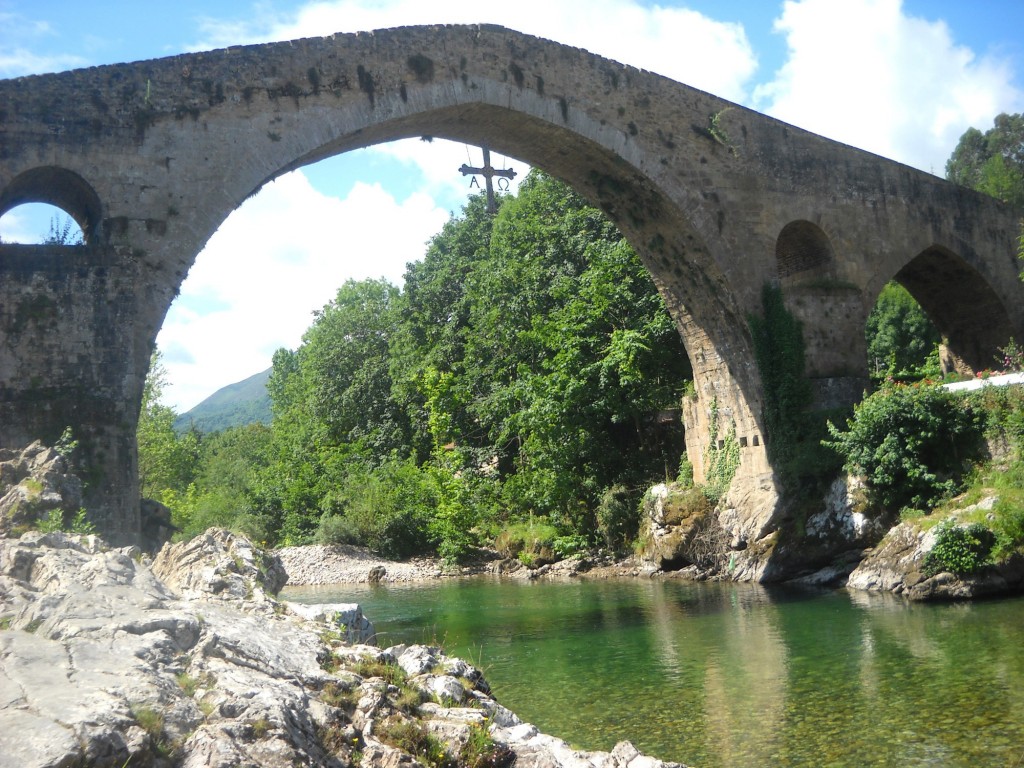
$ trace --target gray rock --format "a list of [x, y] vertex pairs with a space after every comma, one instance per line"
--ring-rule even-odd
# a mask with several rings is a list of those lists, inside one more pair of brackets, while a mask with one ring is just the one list
[[9, 536], [14, 531], [26, 528], [47, 517], [53, 511], [58, 511], [66, 520], [82, 507], [82, 483], [71, 470], [66, 457], [37, 441], [20, 451], [0, 448], [0, 536]]
[[[893, 527], [876, 547], [869, 552], [848, 578], [846, 586], [851, 589], [889, 592], [919, 601], [964, 599], [1015, 592], [1024, 589], [1024, 558], [1016, 555], [1001, 563], [983, 568], [979, 573], [967, 576], [960, 576], [946, 572], [930, 575], [924, 571], [925, 560], [935, 543], [936, 527], [923, 531], [911, 522], [903, 522]], [[962, 513], [990, 509], [995, 500], [986, 500], [960, 511]]]
[[334, 631], [340, 632], [347, 642], [372, 645], [376, 644], [376, 632], [372, 623], [365, 617], [359, 604], [353, 603], [307, 604], [288, 602], [287, 606], [290, 611], [310, 621], [324, 622]]
[[0, 541], [0, 644], [0, 768], [49, 768], [53, 766], [178, 765], [192, 767], [249, 765], [274, 768], [297, 765], [350, 766], [361, 748], [363, 766], [418, 766], [413, 757], [376, 739], [377, 723], [399, 716], [399, 688], [380, 676], [365, 679], [344, 667], [368, 660], [418, 671], [420, 682], [446, 704], [471, 701], [479, 707], [424, 705], [419, 718], [455, 755], [475, 727], [488, 727], [497, 743], [513, 750], [519, 764], [568, 768], [662, 768], [667, 764], [630, 753], [577, 752], [559, 740], [538, 733], [488, 696], [486, 682], [477, 669], [434, 648], [415, 646], [384, 650], [325, 638], [323, 621], [304, 619], [270, 596], [279, 580], [263, 554], [241, 538], [220, 530], [185, 545], [164, 548], [157, 559], [164, 582], [137, 549], [110, 549], [94, 537], [36, 533]]

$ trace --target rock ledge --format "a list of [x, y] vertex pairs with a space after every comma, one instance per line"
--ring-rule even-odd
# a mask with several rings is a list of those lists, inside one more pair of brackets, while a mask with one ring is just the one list
[[352, 606], [303, 607], [304, 618], [274, 596], [283, 581], [280, 563], [229, 532], [213, 530], [191, 542], [165, 547], [152, 563], [136, 548], [110, 549], [98, 537], [32, 532], [15, 539], [0, 539], [0, 767], [100, 766], [275, 767], [300, 765], [396, 768], [431, 765], [407, 737], [415, 733], [462, 765], [470, 765], [466, 745], [486, 743], [488, 762], [472, 761], [479, 766], [530, 768], [673, 768], [677, 765], [642, 755], [626, 741], [609, 752], [581, 752], [525, 723], [495, 701], [478, 669], [425, 646], [380, 648], [346, 642]]

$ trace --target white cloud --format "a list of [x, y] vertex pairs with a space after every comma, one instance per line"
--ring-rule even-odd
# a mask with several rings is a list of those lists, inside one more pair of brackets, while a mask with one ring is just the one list
[[976, 56], [970, 49], [956, 44], [946, 23], [907, 16], [899, 0], [787, 0], [774, 29], [786, 36], [789, 58], [771, 82], [754, 90], [757, 108], [800, 127], [940, 175], [960, 135], [970, 126], [987, 127], [1000, 111], [1020, 111], [1023, 94], [1013, 85], [1013, 72], [1007, 63], [994, 58]]
[[[53, 37], [54, 31], [49, 22], [29, 19], [19, 14], [0, 11], [0, 29], [4, 29], [0, 40], [0, 78], [12, 78], [25, 75], [60, 71], [80, 66], [86, 62], [78, 55], [67, 53], [45, 55], [32, 51], [30, 47], [33, 42], [41, 38]], [[13, 44], [16, 39], [19, 43]]]
[[17, 207], [0, 216], [0, 241], [7, 243], [37, 243], [42, 239], [42, 234], [36, 231], [26, 215], [24, 207]]
[[272, 352], [281, 347], [295, 348], [311, 321], [311, 313], [329, 302], [346, 279], [381, 278], [400, 284], [407, 263], [422, 256], [426, 240], [440, 229], [449, 214], [436, 206], [430, 197], [419, 192], [400, 202], [376, 184], [358, 183], [345, 199], [328, 197], [315, 190], [300, 171], [278, 178], [234, 212], [210, 240], [189, 275], [157, 339], [168, 373], [167, 403], [183, 412], [219, 388], [269, 367]]

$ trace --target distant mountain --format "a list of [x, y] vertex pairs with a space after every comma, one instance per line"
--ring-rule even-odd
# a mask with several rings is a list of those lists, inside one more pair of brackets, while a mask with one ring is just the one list
[[231, 427], [254, 423], [270, 424], [272, 418], [270, 398], [266, 387], [271, 371], [267, 369], [242, 381], [223, 387], [189, 411], [179, 416], [175, 422], [174, 427], [179, 432], [184, 432], [193, 426], [202, 433], [210, 433]]

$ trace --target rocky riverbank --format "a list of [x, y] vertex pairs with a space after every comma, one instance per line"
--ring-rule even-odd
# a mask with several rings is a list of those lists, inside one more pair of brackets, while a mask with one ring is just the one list
[[454, 572], [444, 570], [440, 559], [418, 558], [402, 562], [388, 560], [375, 556], [367, 548], [348, 545], [308, 545], [282, 548], [274, 551], [288, 575], [288, 584], [294, 586], [312, 586], [330, 584], [348, 584], [385, 581], [392, 582], [407, 582], [437, 579]]
[[187, 766], [351, 766], [390, 768], [451, 765], [474, 768], [544, 768], [673, 768], [677, 766], [644, 756], [625, 741], [609, 752], [581, 752], [525, 723], [494, 700], [479, 670], [434, 648], [397, 646], [385, 649], [354, 641], [369, 639], [373, 631], [352, 606], [296, 607], [274, 597], [286, 575], [279, 560], [252, 547], [245, 539], [215, 529], [189, 542], [163, 548], [152, 562], [136, 548], [111, 549], [95, 536], [31, 532], [16, 539], [0, 539], [0, 766]]
[[618, 560], [606, 555], [578, 555], [536, 567], [527, 567], [514, 558], [503, 558], [496, 552], [480, 551], [473, 562], [459, 567], [446, 567], [439, 558], [416, 558], [406, 561], [387, 560], [374, 555], [366, 548], [348, 545], [308, 545], [277, 549], [275, 553], [288, 575], [288, 586], [316, 586], [336, 584], [381, 583], [405, 583], [457, 577], [487, 575], [524, 579], [571, 577], [601, 578], [651, 576], [661, 571], [654, 565], [634, 556]]

